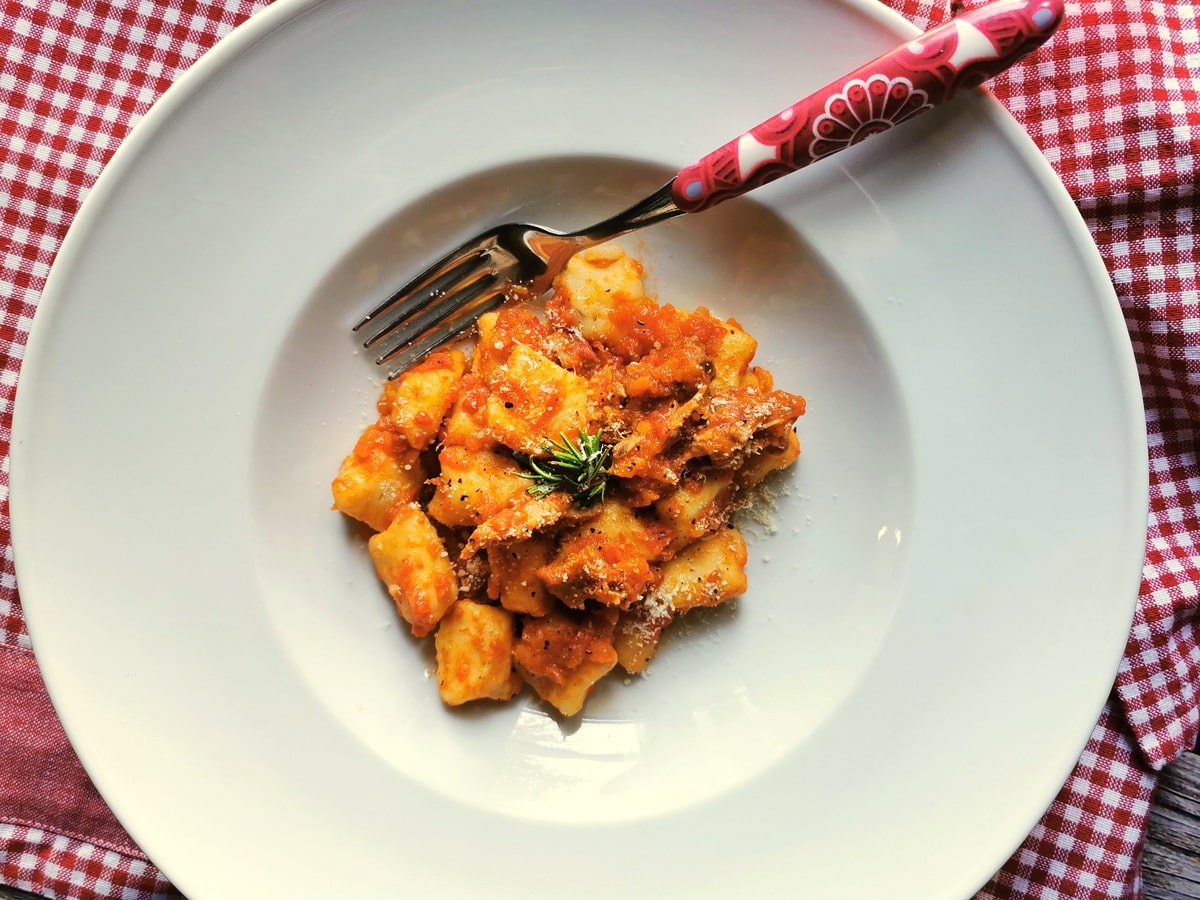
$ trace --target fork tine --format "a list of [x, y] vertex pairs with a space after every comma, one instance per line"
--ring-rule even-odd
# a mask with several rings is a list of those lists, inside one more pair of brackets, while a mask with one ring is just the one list
[[[436, 328], [481, 294], [490, 290], [497, 284], [498, 279], [494, 273], [486, 273], [481, 277], [471, 281], [438, 298], [439, 302], [431, 305], [414, 315], [394, 321], [383, 329], [377, 340], [367, 342], [364, 346], [372, 346], [384, 337], [394, 332], [394, 346], [404, 347]], [[386, 350], [375, 362], [379, 363], [387, 359]]]
[[422, 316], [422, 321], [406, 324], [395, 343], [375, 360], [376, 365], [391, 361], [396, 365], [389, 375], [391, 379], [438, 347], [458, 336], [472, 326], [481, 315], [502, 305], [508, 297], [501, 280], [493, 277], [488, 284], [477, 283], [469, 287], [466, 292], [452, 295], [451, 300], [433, 314]]
[[[351, 329], [357, 332], [383, 314], [394, 308], [394, 320], [402, 320], [417, 312], [441, 296], [473, 267], [487, 258], [488, 249], [473, 241], [470, 247], [461, 247], [429, 267], [394, 292], [369, 312]], [[378, 334], [367, 342], [366, 347], [379, 338]]]
[[484, 250], [459, 262], [452, 268], [426, 284], [415, 296], [398, 296], [392, 307], [376, 315], [376, 319], [382, 322], [379, 328], [364, 341], [363, 347], [372, 348], [399, 327], [410, 333], [418, 326], [423, 331], [429, 321], [440, 321], [453, 306], [461, 302], [465, 292], [485, 288], [496, 281], [497, 275], [488, 251]]

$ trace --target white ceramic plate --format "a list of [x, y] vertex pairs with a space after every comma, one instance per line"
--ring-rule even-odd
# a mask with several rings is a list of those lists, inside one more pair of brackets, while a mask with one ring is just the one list
[[660, 298], [739, 317], [781, 385], [808, 395], [803, 456], [770, 514], [752, 526], [749, 595], [671, 640], [646, 677], [605, 684], [578, 722], [560, 723], [532, 701], [453, 714], [440, 706], [424, 655], [400, 626], [374, 578], [359, 535], [329, 509], [328, 482], [369, 415], [381, 378], [347, 334], [352, 320], [415, 265], [487, 223], [524, 215], [561, 227], [586, 224], [637, 199], [674, 170], [912, 32], [879, 5], [855, 0], [666, 0], [644, 3], [283, 1], [234, 33], [173, 87], [120, 150], [70, 231], [40, 306], [21, 380], [13, 450], [12, 505], [21, 592], [36, 650], [57, 708], [87, 768], [132, 835], [193, 900], [278, 896], [764, 896], [963, 898], [1001, 866], [1062, 785], [1104, 703], [1125, 640], [1141, 568], [1147, 468], [1139, 393], [1123, 321], [1090, 239], [1046, 164], [997, 104], [981, 93], [706, 215], [672, 221], [626, 242], [645, 259]]

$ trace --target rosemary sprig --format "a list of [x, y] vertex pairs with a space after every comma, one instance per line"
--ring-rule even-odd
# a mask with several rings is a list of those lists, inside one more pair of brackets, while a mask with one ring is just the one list
[[528, 489], [529, 493], [541, 499], [558, 490], [564, 490], [585, 505], [604, 498], [612, 449], [602, 442], [598, 432], [594, 435], [580, 433], [575, 441], [562, 434], [559, 441], [547, 440], [541, 448], [549, 455], [549, 459], [540, 459], [520, 454], [517, 459], [530, 470], [520, 476], [535, 482]]

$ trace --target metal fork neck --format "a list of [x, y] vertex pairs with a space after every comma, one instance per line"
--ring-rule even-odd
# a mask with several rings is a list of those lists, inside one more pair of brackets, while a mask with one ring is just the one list
[[674, 178], [653, 193], [627, 209], [583, 231], [574, 233], [579, 236], [586, 236], [599, 242], [613, 238], [629, 232], [682, 214], [684, 211], [675, 204], [672, 194]]

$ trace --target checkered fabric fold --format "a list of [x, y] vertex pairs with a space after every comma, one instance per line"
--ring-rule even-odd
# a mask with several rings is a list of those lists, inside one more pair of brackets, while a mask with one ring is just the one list
[[0, 822], [0, 883], [47, 897], [113, 898], [177, 898], [181, 896], [144, 857], [122, 853], [32, 826]]
[[[1200, 42], [1192, 4], [1133, 0], [1081, 0], [1068, 3], [1064, 26], [1049, 45], [992, 84], [992, 89], [1044, 152], [1081, 210], [1116, 286], [1142, 378], [1151, 464], [1151, 507], [1143, 586], [1126, 653], [1110, 701], [1074, 771], [1045, 816], [1000, 873], [978, 895], [982, 898], [1134, 897], [1139, 894], [1138, 864], [1157, 770], [1197, 741], [1200, 644], [1197, 635], [1200, 574], [1196, 421], [1200, 421], [1200, 294], [1194, 262], [1195, 157], [1200, 136]], [[13, 568], [7, 500], [7, 455], [18, 375], [35, 308], [53, 257], [94, 180], [127, 133], [174, 78], [222, 36], [264, 4], [247, 2], [0, 0], [0, 515], [0, 882], [57, 898], [144, 898], [177, 895], [111, 816], [76, 760], [51, 710], [30, 651]], [[943, 0], [885, 0], [922, 28], [942, 21], [953, 11]]]

